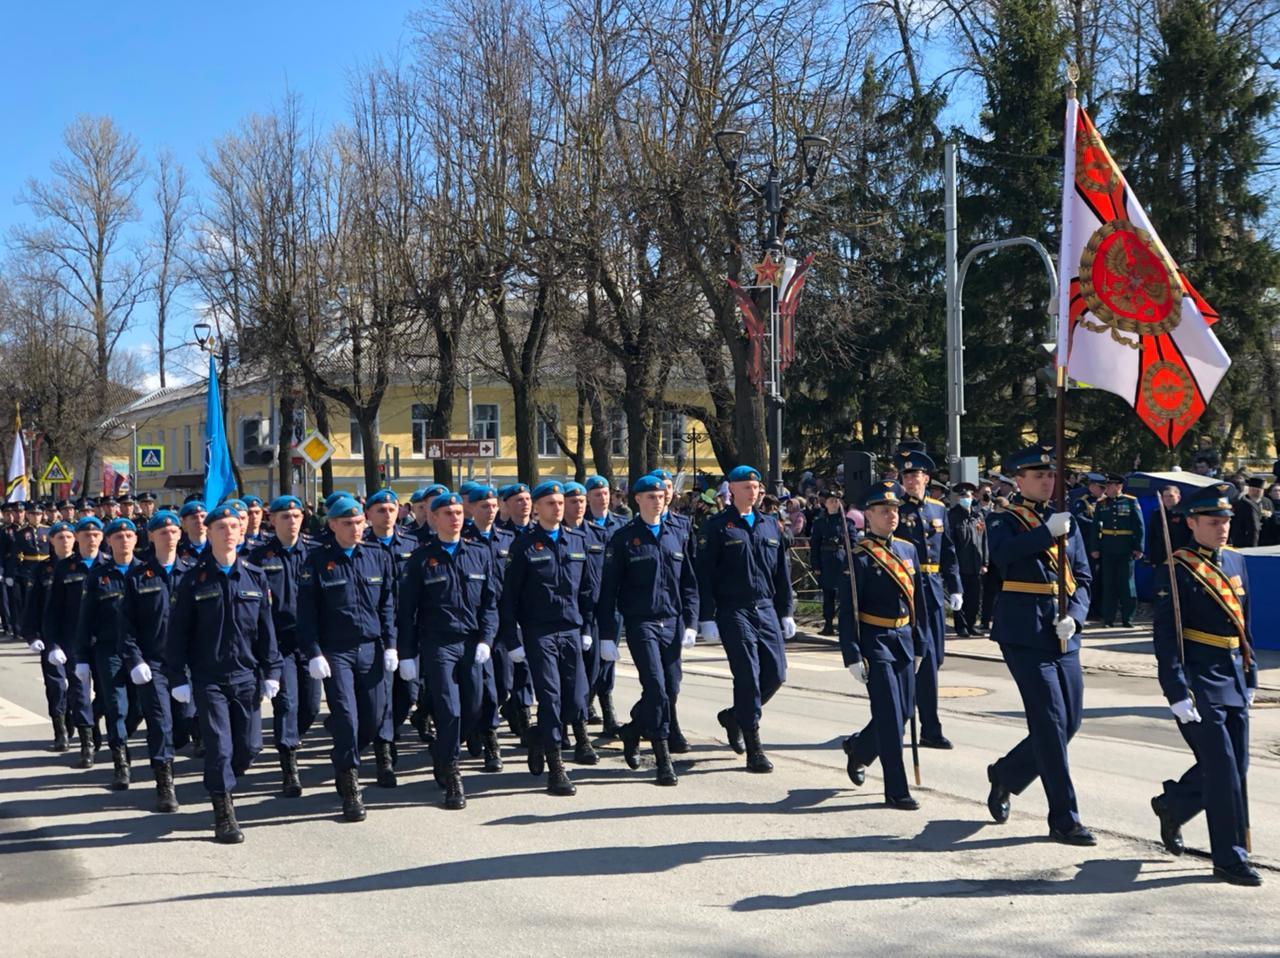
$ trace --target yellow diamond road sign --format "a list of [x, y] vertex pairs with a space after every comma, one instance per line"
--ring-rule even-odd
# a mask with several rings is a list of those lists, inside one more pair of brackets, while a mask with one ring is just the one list
[[317, 431], [313, 430], [297, 447], [298, 452], [302, 455], [313, 468], [319, 469], [332, 456], [334, 448], [327, 438]]

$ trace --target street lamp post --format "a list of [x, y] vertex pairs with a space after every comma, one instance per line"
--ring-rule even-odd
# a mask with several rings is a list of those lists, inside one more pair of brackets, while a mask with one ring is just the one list
[[[812, 188], [830, 157], [830, 142], [826, 137], [810, 134], [801, 136], [799, 144], [802, 171], [794, 180], [784, 181], [776, 158], [777, 146], [776, 139], [764, 182], [757, 186], [738, 171], [748, 134], [740, 129], [721, 129], [714, 133], [714, 145], [733, 185], [740, 188], [751, 198], [761, 203], [768, 219], [768, 235], [766, 241], [766, 255], [781, 263], [783, 248], [783, 213], [786, 205], [797, 197], [802, 189]], [[782, 418], [785, 401], [781, 389], [781, 359], [777, 289], [775, 284], [770, 294], [769, 367], [766, 398], [769, 453], [769, 484], [775, 494], [780, 494], [782, 487]]]
[[701, 433], [695, 428], [691, 428], [689, 432], [684, 433], [681, 437], [682, 442], [692, 447], [692, 458], [693, 478], [695, 489], [696, 487], [698, 472], [698, 459], [697, 448], [699, 444], [707, 439], [705, 435]]

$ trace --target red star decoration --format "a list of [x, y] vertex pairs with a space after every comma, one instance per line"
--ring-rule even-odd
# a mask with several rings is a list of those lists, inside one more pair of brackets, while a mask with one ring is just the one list
[[754, 266], [757, 285], [777, 285], [781, 279], [782, 264], [774, 260], [767, 254], [763, 261]]

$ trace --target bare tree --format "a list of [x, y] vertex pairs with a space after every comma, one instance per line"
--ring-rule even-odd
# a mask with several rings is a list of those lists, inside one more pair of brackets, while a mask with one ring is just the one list
[[156, 169], [154, 199], [158, 215], [153, 241], [153, 256], [154, 264], [153, 293], [156, 306], [155, 332], [157, 349], [157, 365], [160, 387], [165, 388], [167, 352], [166, 332], [175, 296], [187, 280], [184, 256], [187, 226], [191, 213], [191, 195], [185, 170], [167, 150], [158, 156]]

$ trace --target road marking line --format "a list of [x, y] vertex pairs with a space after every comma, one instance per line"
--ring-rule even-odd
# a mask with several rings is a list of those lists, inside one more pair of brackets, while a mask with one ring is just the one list
[[47, 724], [48, 719], [30, 711], [17, 704], [0, 697], [0, 728], [27, 726]]

